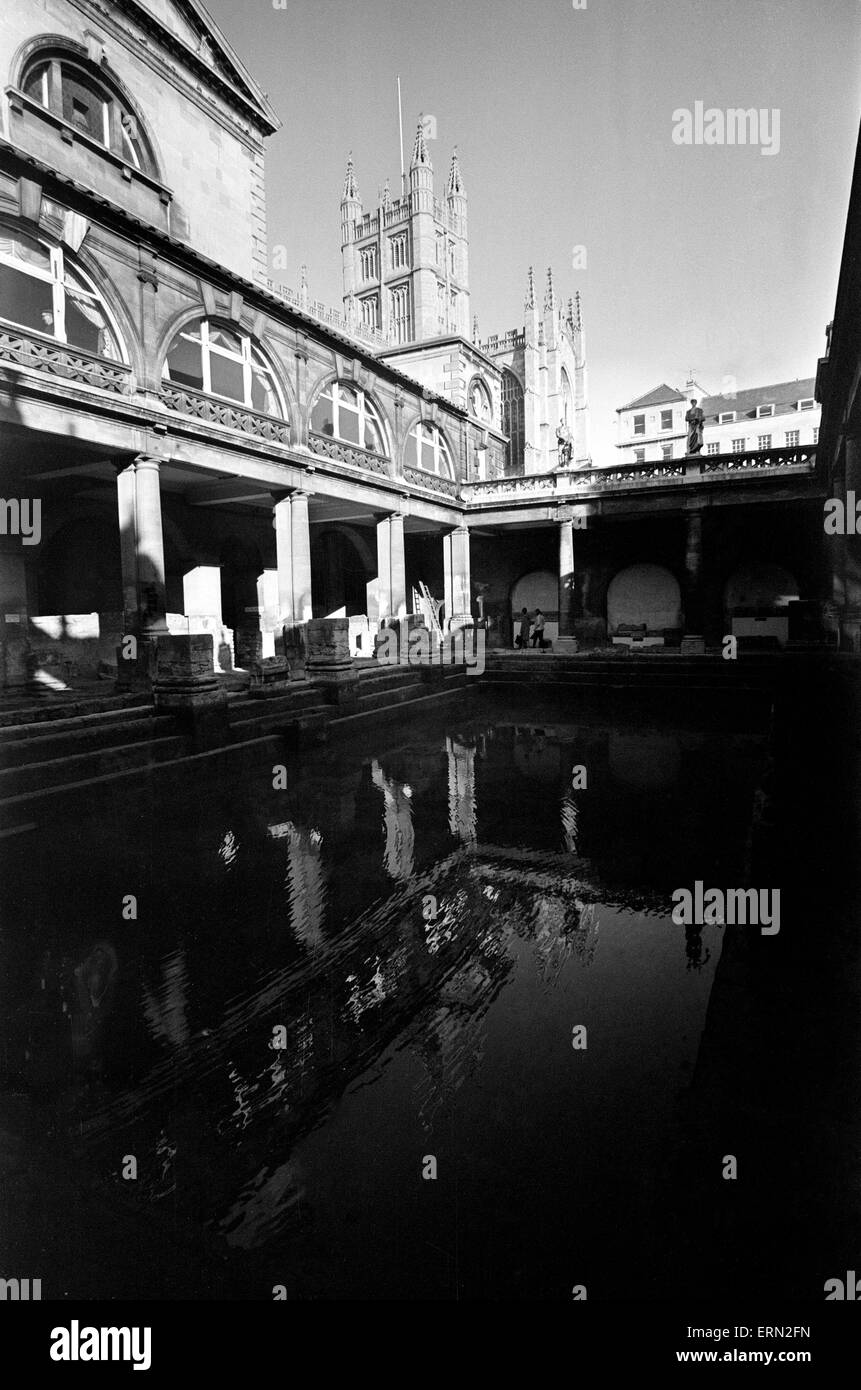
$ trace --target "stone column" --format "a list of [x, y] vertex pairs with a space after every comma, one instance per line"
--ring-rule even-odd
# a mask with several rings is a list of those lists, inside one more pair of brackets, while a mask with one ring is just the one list
[[558, 514], [559, 537], [558, 610], [558, 634], [554, 650], [556, 654], [569, 655], [576, 653], [578, 649], [575, 624], [577, 613], [577, 605], [573, 518], [568, 510], [563, 510]]
[[137, 631], [139, 616], [139, 600], [138, 585], [135, 463], [116, 462], [118, 516], [120, 539], [122, 598], [124, 633], [133, 633]]
[[276, 555], [279, 621], [282, 626], [292, 627], [294, 622], [293, 567], [291, 498], [288, 494], [277, 498], [273, 510], [273, 519], [276, 538]]
[[377, 529], [378, 579], [378, 616], [380, 621], [386, 618], [402, 618], [407, 612], [404, 540], [404, 519], [402, 514], [394, 513], [378, 517]]
[[701, 654], [706, 650], [703, 632], [703, 616], [702, 531], [702, 511], [694, 510], [686, 513], [685, 584], [684, 600], [685, 610], [685, 628], [681, 649], [684, 654]]
[[312, 616], [312, 600], [310, 538], [308, 504], [308, 492], [296, 491], [291, 495], [291, 525], [294, 623], [303, 623], [309, 621]]
[[140, 455], [135, 461], [135, 496], [136, 552], [141, 632], [145, 633], [166, 632], [165, 570], [160, 493], [159, 460]]
[[445, 610], [448, 631], [472, 625], [471, 577], [470, 568], [470, 539], [468, 527], [462, 526], [445, 535], [443, 541], [444, 550]]
[[310, 549], [310, 535], [308, 519], [308, 494], [301, 491], [277, 496], [273, 510], [276, 539], [276, 552], [279, 625], [283, 635], [284, 655], [294, 678], [303, 678], [305, 670], [304, 624], [312, 617]]

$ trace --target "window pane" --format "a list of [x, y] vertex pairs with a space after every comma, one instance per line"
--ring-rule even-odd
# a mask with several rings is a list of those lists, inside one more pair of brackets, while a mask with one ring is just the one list
[[3, 318], [46, 334], [54, 334], [52, 288], [50, 284], [0, 262], [0, 314]]
[[11, 257], [46, 273], [50, 275], [50, 256], [48, 251], [39, 243], [28, 237], [10, 237], [0, 235], [0, 254]]
[[23, 89], [26, 94], [43, 105], [47, 104], [45, 100], [45, 80], [47, 72], [47, 64], [40, 64], [31, 70], [23, 84]]
[[339, 438], [356, 445], [360, 445], [358, 410], [347, 403], [342, 397], [339, 403]]
[[331, 397], [330, 393], [324, 393], [317, 401], [312, 412], [311, 425], [312, 430], [330, 437], [334, 435], [334, 418]]
[[104, 143], [105, 139], [105, 99], [96, 87], [90, 83], [80, 74], [64, 65], [62, 69], [62, 88], [63, 116], [70, 123], [87, 133], [94, 139]]
[[280, 416], [281, 412], [276, 394], [268, 372], [256, 362], [252, 362], [252, 406], [255, 410], [272, 415]]
[[167, 356], [166, 369], [172, 382], [185, 385], [194, 389], [203, 390], [203, 382], [201, 348], [199, 342], [190, 342], [187, 333], [182, 333], [175, 338]]
[[339, 400], [341, 405], [347, 405], [358, 409], [359, 394], [357, 390], [351, 387], [339, 384], [337, 388], [339, 395]]
[[418, 455], [416, 434], [413, 429], [408, 436], [405, 454], [405, 464], [410, 467], [418, 467]]
[[210, 345], [220, 347], [241, 356], [241, 342], [238, 336], [228, 330], [209, 324], [209, 339]]
[[381, 430], [378, 424], [366, 406], [365, 429], [365, 448], [381, 454], [385, 452], [383, 444], [383, 439]]
[[433, 444], [426, 439], [428, 438], [423, 438], [421, 449], [421, 462], [420, 466], [424, 469], [431, 472], [435, 472], [435, 461]]
[[65, 326], [67, 343], [95, 354], [115, 360], [121, 359], [115, 338], [101, 309], [91, 296], [84, 297], [71, 289], [67, 289], [65, 301]]
[[241, 363], [233, 361], [211, 352], [210, 357], [211, 388], [214, 393], [242, 403], [245, 401], [243, 368]]

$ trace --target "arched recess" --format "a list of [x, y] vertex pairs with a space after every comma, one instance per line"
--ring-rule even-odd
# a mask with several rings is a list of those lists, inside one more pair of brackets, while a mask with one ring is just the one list
[[[207, 316], [202, 304], [186, 308], [163, 327], [155, 359], [157, 380], [203, 392], [221, 400], [282, 420], [290, 427], [294, 442], [296, 416], [291, 391], [279, 360], [244, 326], [217, 315]], [[212, 371], [217, 366], [229, 375], [220, 381]]]
[[540, 608], [545, 618], [545, 640], [554, 641], [558, 635], [558, 577], [549, 571], [532, 571], [520, 577], [512, 587], [510, 598], [509, 609], [514, 637], [518, 634], [522, 607], [526, 607], [532, 619], [537, 608]]
[[327, 526], [313, 530], [311, 546], [311, 576], [314, 618], [336, 615], [350, 617], [368, 613], [367, 585], [376, 577], [376, 563], [369, 545], [351, 527]]
[[616, 574], [609, 586], [607, 594], [607, 616], [609, 636], [626, 635], [625, 629], [646, 630], [646, 635], [663, 636], [667, 630], [678, 630], [682, 625], [680, 586], [674, 575], [662, 566], [646, 563], [627, 567]]

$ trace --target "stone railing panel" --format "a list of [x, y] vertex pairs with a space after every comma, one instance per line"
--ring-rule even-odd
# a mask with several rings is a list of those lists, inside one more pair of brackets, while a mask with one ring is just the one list
[[311, 451], [320, 456], [342, 463], [385, 477], [392, 477], [392, 465], [390, 460], [358, 447], [330, 437], [314, 433], [309, 433], [308, 443]]
[[188, 388], [163, 385], [159, 394], [162, 402], [169, 410], [209, 423], [228, 427], [260, 440], [286, 445], [290, 444], [290, 429], [287, 422], [251, 411]]
[[62, 344], [31, 336], [20, 330], [0, 328], [0, 364], [8, 362], [120, 395], [129, 395], [131, 391], [131, 369], [123, 363], [101, 358]]

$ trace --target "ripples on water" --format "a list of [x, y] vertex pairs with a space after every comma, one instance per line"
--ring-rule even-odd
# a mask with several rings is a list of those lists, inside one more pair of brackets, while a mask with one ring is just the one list
[[[132, 1191], [121, 1175], [127, 1155], [138, 1161], [133, 1200], [159, 1241], [160, 1211], [206, 1233], [207, 1250], [243, 1256], [238, 1286], [245, 1297], [266, 1297], [273, 1281], [299, 1296], [449, 1296], [464, 1292], [539, 1293], [545, 1257], [577, 1264], [571, 1249], [599, 1241], [623, 1210], [652, 1239], [641, 1202], [643, 1178], [657, 1164], [680, 1089], [690, 1080], [721, 940], [719, 928], [687, 931], [670, 923], [670, 891], [698, 877], [739, 883], [760, 746], [751, 738], [512, 719], [508, 717], [378, 738], [368, 752], [323, 751], [290, 760], [288, 790], [273, 790], [271, 764], [284, 756], [274, 744], [245, 766], [189, 772], [164, 795], [157, 775], [107, 814], [56, 824], [9, 848], [7, 912], [2, 936], [5, 1087], [98, 1190]], [[119, 907], [128, 893], [137, 897], [137, 918], [125, 921]], [[438, 1161], [436, 1184], [420, 1178], [428, 1154]], [[577, 1024], [589, 1030], [585, 1053], [571, 1046]], [[573, 766], [587, 767], [588, 787], [573, 787]], [[51, 1273], [74, 1286], [73, 1269]]]

